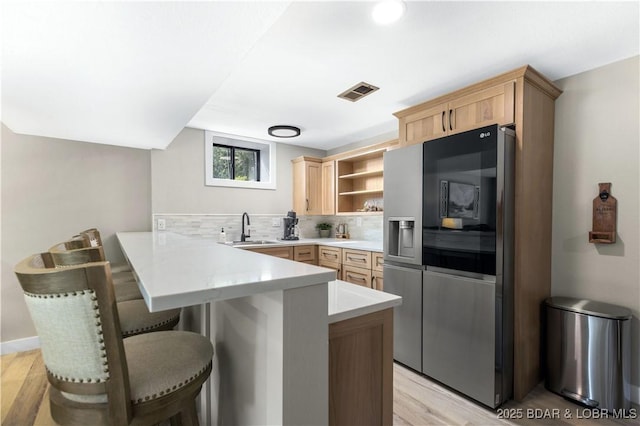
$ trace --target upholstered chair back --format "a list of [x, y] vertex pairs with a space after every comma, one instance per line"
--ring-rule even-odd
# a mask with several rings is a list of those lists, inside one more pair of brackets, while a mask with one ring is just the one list
[[42, 353], [49, 381], [65, 398], [84, 403], [92, 403], [93, 412], [97, 411], [102, 413], [101, 423], [108, 423], [108, 419], [115, 420], [115, 424], [128, 424], [131, 417], [127, 364], [124, 352], [119, 321], [108, 262], [83, 263], [62, 267], [51, 267], [51, 257], [56, 254], [42, 254], [29, 257], [14, 268], [23, 291], [26, 303], [40, 339]]

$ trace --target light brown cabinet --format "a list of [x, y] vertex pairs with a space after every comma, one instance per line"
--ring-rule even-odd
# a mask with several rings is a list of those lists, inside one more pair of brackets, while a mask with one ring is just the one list
[[246, 248], [246, 250], [320, 266], [337, 270], [336, 278], [348, 282], [383, 291], [383, 257], [382, 253], [363, 250], [349, 249], [330, 246], [304, 245]]
[[372, 274], [370, 269], [362, 268], [343, 264], [343, 275], [342, 280], [354, 284], [360, 285], [366, 287], [371, 288]]
[[276, 247], [254, 248], [248, 248], [248, 250], [255, 252], [292, 260], [294, 259], [294, 252], [293, 247], [289, 246], [283, 247]]
[[360, 268], [371, 269], [371, 262], [372, 256], [370, 251], [359, 250], [353, 249], [342, 249], [342, 261], [343, 265], [353, 266]]
[[330, 246], [324, 246], [320, 245], [318, 249], [319, 256], [319, 260], [322, 261], [334, 263], [342, 263], [342, 249]]
[[404, 146], [422, 142], [492, 124], [508, 125], [515, 122], [515, 79], [495, 86], [457, 97], [444, 102], [434, 101], [414, 107], [408, 109], [395, 114], [399, 118], [400, 132], [400, 144]]
[[326, 246], [318, 246], [318, 265], [324, 267], [333, 269], [337, 271], [337, 279], [342, 279], [342, 262], [341, 264], [342, 249], [334, 247]]
[[369, 425], [374, 426], [391, 425], [393, 421], [393, 308], [334, 323], [329, 325], [329, 425]]
[[514, 398], [521, 401], [542, 379], [540, 348], [542, 325], [540, 313], [540, 305], [550, 294], [551, 272], [551, 237], [554, 125], [555, 100], [562, 92], [550, 81], [531, 67], [524, 66], [393, 114], [399, 119], [400, 146], [418, 143], [438, 137], [491, 124], [514, 125], [516, 136], [515, 173], [514, 292]]
[[383, 153], [388, 148], [381, 148], [369, 152], [363, 153], [354, 156], [336, 160], [337, 176], [337, 197], [336, 214], [351, 213], [368, 214], [371, 212], [365, 212], [365, 201], [383, 197]]
[[317, 265], [318, 261], [317, 260], [317, 245], [305, 245], [303, 246], [293, 246], [294, 255], [293, 259], [296, 261]]
[[361, 285], [382, 291], [383, 289], [383, 272], [382, 268], [383, 260], [383, 253], [360, 250], [342, 249], [342, 270], [343, 268], [342, 280], [355, 284]]
[[292, 160], [293, 170], [293, 209], [300, 215], [318, 215], [322, 214], [322, 160], [310, 157], [299, 157]]
[[332, 161], [323, 161], [322, 164], [321, 189], [321, 207], [323, 215], [333, 215], [336, 213], [335, 206], [335, 161], [331, 160]]
[[383, 186], [383, 153], [398, 144], [398, 139], [389, 141], [326, 157], [321, 159], [312, 157], [299, 157], [292, 160], [293, 172], [293, 209], [301, 215], [315, 215], [380, 214], [380, 212], [363, 211], [367, 200], [382, 198]]
[[384, 290], [383, 268], [384, 260], [383, 253], [376, 252], [372, 252], [372, 278], [371, 287], [377, 290], [382, 291]]

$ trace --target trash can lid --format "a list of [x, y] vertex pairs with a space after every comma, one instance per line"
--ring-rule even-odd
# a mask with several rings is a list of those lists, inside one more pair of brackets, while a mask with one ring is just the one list
[[593, 315], [606, 318], [626, 320], [631, 319], [632, 315], [631, 311], [627, 308], [620, 306], [591, 300], [565, 297], [552, 297], [545, 300], [545, 304], [549, 306], [582, 314]]

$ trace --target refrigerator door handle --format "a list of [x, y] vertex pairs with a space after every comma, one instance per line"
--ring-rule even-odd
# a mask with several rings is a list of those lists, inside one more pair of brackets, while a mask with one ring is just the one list
[[469, 278], [494, 283], [496, 282], [496, 276], [492, 275], [489, 275], [473, 272], [457, 270], [450, 269], [432, 266], [426, 266], [427, 271], [449, 276]]

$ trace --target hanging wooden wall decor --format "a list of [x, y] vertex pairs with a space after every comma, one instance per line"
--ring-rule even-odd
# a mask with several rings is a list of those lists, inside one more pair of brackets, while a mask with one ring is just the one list
[[611, 183], [599, 183], [599, 195], [593, 201], [593, 213], [592, 226], [593, 230], [589, 234], [589, 242], [594, 243], [603, 243], [607, 244], [614, 243], [616, 238], [617, 199], [610, 194]]

